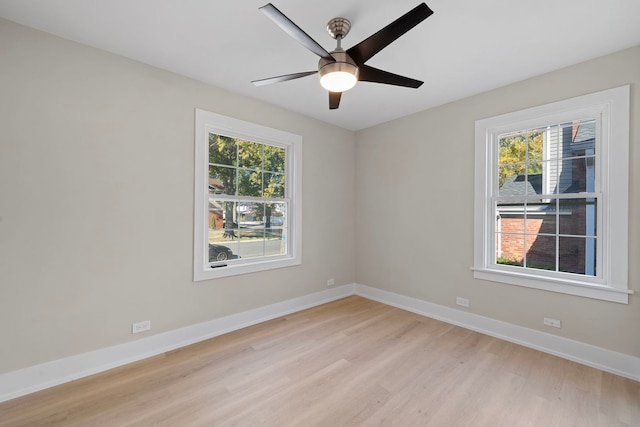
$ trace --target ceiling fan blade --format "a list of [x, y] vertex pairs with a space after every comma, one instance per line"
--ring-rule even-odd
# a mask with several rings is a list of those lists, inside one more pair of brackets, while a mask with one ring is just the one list
[[431, 15], [434, 13], [425, 3], [424, 2], [368, 38], [347, 50], [350, 57], [360, 66], [384, 48]]
[[365, 81], [413, 88], [419, 88], [424, 82], [417, 80], [395, 74], [366, 65], [364, 65], [359, 68], [359, 81]]
[[262, 12], [279, 26], [283, 30], [309, 50], [319, 56], [329, 61], [333, 62], [336, 60], [327, 51], [279, 10], [269, 2], [268, 4], [259, 8]]
[[342, 92], [329, 92], [329, 107], [331, 110], [336, 109], [338, 109], [340, 102]]
[[256, 86], [260, 86], [282, 82], [286, 81], [300, 78], [315, 74], [317, 74], [317, 71], [310, 71], [308, 72], [302, 72], [285, 75], [277, 76], [264, 79], [255, 80], [250, 83]]

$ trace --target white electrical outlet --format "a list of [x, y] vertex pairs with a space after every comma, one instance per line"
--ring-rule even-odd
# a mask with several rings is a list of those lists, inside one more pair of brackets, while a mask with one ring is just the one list
[[543, 320], [544, 325], [553, 327], [557, 328], [561, 328], [561, 321], [557, 319], [549, 318], [545, 317]]
[[335, 280], [332, 278], [331, 278], [327, 280], [327, 286], [333, 286], [335, 284]]
[[146, 320], [148, 321], [144, 321], [132, 324], [131, 333], [134, 334], [146, 331], [151, 329], [151, 325], [150, 320]]
[[456, 300], [456, 304], [465, 307], [469, 307], [469, 299], [460, 297], [457, 297]]

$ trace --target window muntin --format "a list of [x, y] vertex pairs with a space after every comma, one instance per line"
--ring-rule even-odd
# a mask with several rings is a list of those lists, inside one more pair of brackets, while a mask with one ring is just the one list
[[301, 138], [295, 135], [207, 112], [196, 110], [196, 177], [194, 243], [194, 280], [201, 280], [300, 264], [301, 204]]
[[627, 86], [482, 120], [476, 121], [476, 147], [474, 277], [489, 280], [624, 303], [628, 302], [627, 273], [628, 142], [629, 136], [629, 87]]

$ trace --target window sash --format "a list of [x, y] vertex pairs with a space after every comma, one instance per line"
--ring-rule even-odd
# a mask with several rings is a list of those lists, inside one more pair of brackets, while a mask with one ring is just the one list
[[[284, 205], [285, 215], [284, 214], [285, 221], [279, 225], [272, 225], [267, 229], [265, 220], [262, 226], [256, 227], [248, 226], [244, 228], [245, 222], [237, 221], [237, 226], [229, 230], [223, 226], [224, 233], [222, 237], [224, 240], [226, 232], [230, 231], [234, 234], [229, 240], [211, 241], [211, 234], [209, 234], [209, 243], [226, 246], [239, 258], [220, 261], [215, 260], [209, 261], [208, 257], [205, 253], [204, 263], [214, 267], [224, 264], [231, 265], [236, 264], [240, 265], [253, 263], [267, 259], [272, 260], [281, 259], [285, 259], [289, 257], [288, 226], [286, 219], [291, 205], [287, 202], [280, 199], [272, 202], [280, 205]], [[255, 204], [256, 203], [263, 204], [270, 203], [264, 199], [256, 200], [245, 200], [240, 198], [230, 199], [228, 197], [223, 200], [211, 198], [216, 201], [227, 202]], [[244, 245], [250, 245], [254, 248], [248, 252], [255, 252], [255, 246], [261, 246], [262, 255], [247, 256], [247, 249]], [[267, 253], [274, 248], [278, 249], [278, 253]], [[214, 232], [220, 233], [220, 230], [213, 230], [209, 229], [209, 233]], [[262, 233], [261, 237], [256, 236], [256, 231]]]
[[[545, 205], [555, 205], [552, 211], [547, 211], [534, 209], [528, 210], [525, 202], [524, 209], [500, 209], [498, 204], [502, 201], [519, 200], [530, 200], [539, 201], [541, 195], [535, 196], [513, 196], [493, 197], [490, 207], [496, 220], [488, 224], [489, 234], [495, 237], [488, 241], [489, 246], [487, 264], [492, 269], [518, 272], [514, 268], [526, 270], [533, 274], [544, 276], [578, 280], [593, 284], [601, 285], [605, 284], [605, 274], [601, 264], [604, 257], [601, 235], [602, 223], [602, 193], [579, 193], [564, 195], [546, 195]], [[588, 234], [588, 230], [581, 234], [562, 233], [562, 226], [567, 223], [561, 218], [571, 215], [579, 215], [579, 212], [563, 212], [559, 201], [583, 200], [588, 201], [590, 198], [595, 208], [592, 212], [596, 220], [593, 224], [585, 222], [585, 229], [591, 224], [594, 229], [593, 234]], [[526, 236], [538, 236], [551, 237], [555, 238], [554, 270], [544, 270], [526, 265], [526, 261], [529, 254], [528, 245], [526, 241]], [[560, 240], [570, 238], [585, 239], [584, 267], [585, 273], [572, 273], [561, 270], [562, 261], [566, 263], [566, 256], [561, 260], [561, 249]], [[525, 239], [523, 250], [523, 258], [525, 266], [514, 267], [497, 262], [498, 254], [502, 253], [499, 247], [501, 242], [500, 238], [507, 235], [516, 236], [522, 235]], [[503, 217], [522, 215], [522, 232], [506, 232], [498, 228], [500, 211]], [[553, 218], [554, 231], [540, 232], [529, 232], [528, 220], [541, 221], [541, 227], [544, 222], [544, 218]], [[594, 263], [595, 274], [587, 274], [590, 265], [586, 257], [591, 255], [595, 255]], [[589, 240], [595, 245], [595, 250], [590, 247]], [[494, 256], [489, 258], [490, 253]]]

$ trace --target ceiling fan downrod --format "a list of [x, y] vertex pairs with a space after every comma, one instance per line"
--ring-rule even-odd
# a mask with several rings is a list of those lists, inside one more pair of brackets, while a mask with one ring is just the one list
[[335, 50], [330, 53], [334, 60], [333, 61], [321, 58], [318, 65], [319, 75], [321, 85], [327, 90], [331, 92], [343, 92], [352, 88], [356, 83], [358, 79], [359, 69], [355, 62], [345, 51], [341, 46], [341, 41], [349, 32], [351, 25], [350, 21], [344, 18], [333, 18], [327, 25], [327, 30], [331, 37], [337, 41], [337, 46]]

